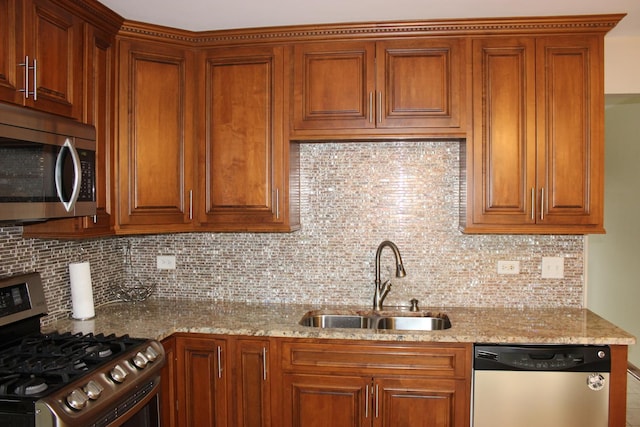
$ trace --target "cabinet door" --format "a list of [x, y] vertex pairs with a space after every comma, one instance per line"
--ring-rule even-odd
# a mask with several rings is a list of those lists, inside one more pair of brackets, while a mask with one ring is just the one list
[[330, 42], [326, 43], [307, 43], [294, 45], [293, 119], [293, 128], [297, 130], [314, 129], [366, 129], [375, 127], [374, 113], [375, 93], [375, 42]]
[[473, 40], [473, 110], [474, 124], [473, 137], [468, 149], [472, 152], [473, 170], [472, 175], [473, 185], [469, 190], [472, 203], [473, 223], [484, 224], [518, 225], [535, 223], [536, 161], [535, 41], [530, 38], [493, 38]]
[[23, 82], [24, 74], [23, 68], [18, 65], [24, 61], [23, 53], [24, 49], [21, 35], [23, 31], [22, 12], [22, 2], [15, 0], [0, 0], [0, 100], [19, 104], [23, 104], [24, 94], [19, 91]]
[[464, 52], [465, 40], [458, 38], [402, 40], [380, 42], [376, 44], [377, 79], [376, 111], [377, 128], [458, 128], [462, 126], [464, 75], [463, 62], [465, 58]]
[[178, 401], [177, 396], [177, 388], [176, 384], [177, 378], [176, 370], [177, 366], [176, 347], [175, 338], [169, 337], [161, 342], [165, 351], [165, 366], [162, 368], [160, 390], [160, 411], [161, 425], [164, 427], [177, 427], [177, 405]]
[[176, 351], [178, 359], [177, 376], [179, 415], [179, 425], [186, 427], [196, 427], [209, 426], [222, 427], [227, 426], [227, 368], [226, 364], [227, 356], [226, 340], [207, 338], [192, 338], [178, 337], [176, 343]]
[[43, 0], [0, 0], [0, 100], [28, 106], [40, 110], [79, 119], [82, 115], [82, 20], [49, 1]]
[[159, 232], [182, 231], [189, 228], [191, 221], [193, 193], [193, 98], [191, 76], [192, 59], [189, 51], [182, 48], [139, 41], [122, 40], [120, 44], [119, 109], [118, 168], [118, 228], [120, 232]]
[[35, 70], [31, 74], [30, 90], [35, 90], [37, 96], [30, 96], [24, 104], [34, 108], [78, 119], [82, 118], [82, 20], [47, 0], [27, 0], [23, 2], [25, 23], [24, 34], [26, 41], [24, 55], [29, 56], [30, 64], [37, 61]]
[[250, 48], [218, 49], [207, 51], [203, 61], [205, 86], [203, 132], [199, 158], [200, 196], [199, 223], [220, 230], [251, 229], [267, 229], [272, 225], [282, 224], [286, 216], [286, 188], [284, 180], [285, 148], [282, 125], [283, 117], [283, 50], [278, 47], [258, 47]]
[[269, 359], [270, 349], [268, 340], [252, 339], [237, 339], [234, 343], [235, 352], [234, 359], [235, 364], [233, 385], [236, 407], [234, 408], [235, 420], [234, 427], [267, 427], [271, 425], [271, 399], [270, 392], [271, 374], [269, 368]]
[[393, 378], [376, 378], [374, 382], [374, 401], [373, 406], [374, 426], [385, 427], [452, 427], [457, 426], [461, 427], [469, 425], [468, 408], [466, 404], [464, 381], [437, 379]]
[[602, 36], [542, 37], [537, 43], [538, 165], [538, 186], [540, 193], [540, 209], [539, 222], [547, 224], [599, 225], [603, 224], [604, 112], [603, 59], [603, 43]]
[[370, 379], [359, 377], [320, 375], [286, 374], [283, 380], [283, 398], [282, 407], [284, 411], [284, 427], [304, 427], [308, 426], [319, 427], [357, 427], [371, 425], [372, 415], [372, 402], [369, 390]]

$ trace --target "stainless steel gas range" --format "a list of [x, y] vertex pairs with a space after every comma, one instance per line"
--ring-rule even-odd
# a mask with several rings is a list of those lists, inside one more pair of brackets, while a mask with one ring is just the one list
[[155, 340], [89, 333], [40, 333], [40, 318], [47, 313], [41, 278], [38, 272], [0, 280], [0, 425], [14, 427], [76, 427], [108, 427], [125, 426], [146, 427], [159, 426], [158, 397], [161, 369], [165, 361], [163, 346]]

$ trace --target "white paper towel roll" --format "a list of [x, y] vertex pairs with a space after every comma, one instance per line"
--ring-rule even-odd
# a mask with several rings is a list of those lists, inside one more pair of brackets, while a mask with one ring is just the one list
[[90, 265], [88, 262], [81, 262], [79, 263], [73, 263], [69, 264], [70, 283], [71, 288], [72, 310], [72, 317], [75, 319], [89, 319], [95, 316], [92, 288]]
[[84, 335], [92, 333], [92, 334], [96, 334], [95, 325], [95, 319], [88, 319], [84, 320], [74, 320], [72, 323], [72, 331], [74, 334], [81, 333]]

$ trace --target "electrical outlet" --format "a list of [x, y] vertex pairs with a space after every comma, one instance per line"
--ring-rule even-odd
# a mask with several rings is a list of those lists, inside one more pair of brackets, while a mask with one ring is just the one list
[[171, 255], [166, 255], [164, 256], [157, 256], [157, 268], [161, 270], [172, 270], [176, 269], [176, 260], [175, 256]]
[[542, 262], [541, 266], [542, 270], [541, 274], [542, 278], [564, 278], [564, 257], [542, 257]]
[[519, 261], [498, 261], [497, 268], [497, 273], [501, 275], [512, 274], [519, 274], [520, 270], [519, 265]]

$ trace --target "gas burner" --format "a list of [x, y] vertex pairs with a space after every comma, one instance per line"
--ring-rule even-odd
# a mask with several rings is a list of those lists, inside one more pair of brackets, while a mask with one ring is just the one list
[[42, 393], [48, 389], [48, 385], [44, 379], [34, 376], [30, 376], [29, 378], [22, 381], [17, 385], [14, 391], [15, 394], [21, 396], [30, 396]]
[[95, 345], [91, 345], [85, 348], [86, 353], [95, 357], [102, 358], [107, 358], [113, 355], [113, 350], [109, 347], [105, 345], [101, 344], [97, 344]]
[[20, 379], [20, 374], [11, 374], [0, 377], [0, 395], [10, 394], [11, 390], [13, 390], [14, 386]]

